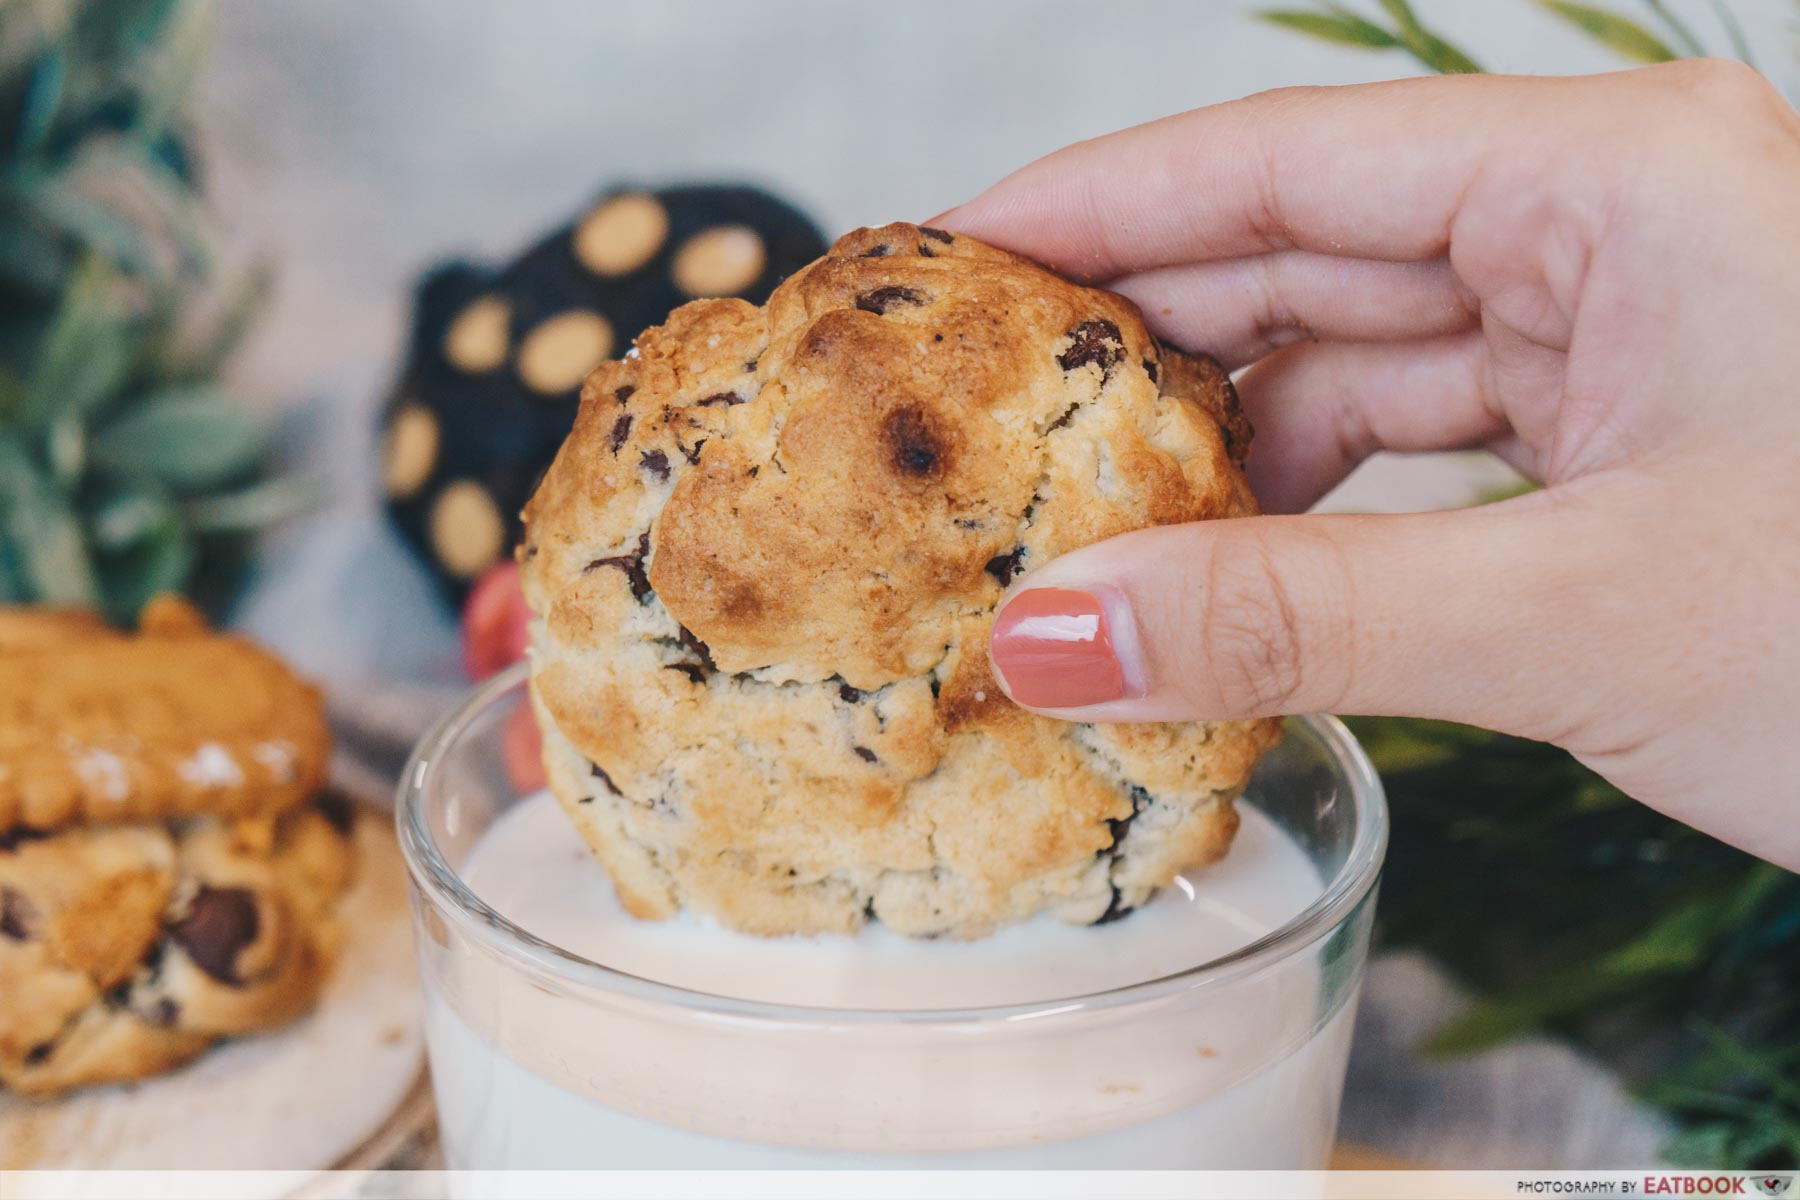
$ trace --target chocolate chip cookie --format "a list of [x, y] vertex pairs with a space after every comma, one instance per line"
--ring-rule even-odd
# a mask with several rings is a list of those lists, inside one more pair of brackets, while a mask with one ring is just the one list
[[0, 1088], [37, 1096], [88, 1084], [128, 1080], [161, 1072], [192, 1059], [219, 1039], [273, 1027], [309, 1011], [329, 971], [340, 935], [331, 908], [350, 880], [354, 860], [348, 802], [324, 797], [283, 814], [232, 820], [208, 816], [169, 822], [75, 827], [43, 835], [19, 829], [0, 835]]
[[209, 631], [197, 611], [177, 597], [160, 597], [147, 606], [135, 637], [87, 627], [79, 616], [0, 609], [0, 668], [0, 835], [15, 827], [43, 831], [73, 824], [106, 824], [202, 814], [235, 817], [277, 814], [312, 797], [324, 778], [330, 742], [322, 695], [267, 651], [240, 637]]
[[1257, 511], [1241, 470], [1250, 435], [1226, 373], [1212, 360], [1159, 345], [1125, 298], [1073, 284], [1026, 260], [945, 231], [899, 223], [851, 233], [758, 305], [730, 299], [691, 302], [587, 378], [574, 428], [527, 510], [522, 582], [535, 613], [532, 684], [551, 785], [634, 914], [654, 919], [688, 908], [754, 934], [847, 932], [874, 918], [907, 935], [977, 936], [1042, 910], [1084, 924], [1119, 918], [1182, 870], [1222, 856], [1235, 831], [1234, 799], [1278, 730], [1274, 722], [1110, 726], [1049, 721], [1010, 704], [991, 674], [985, 649], [995, 610], [1014, 575], [1078, 546], [1149, 525], [1243, 516]]

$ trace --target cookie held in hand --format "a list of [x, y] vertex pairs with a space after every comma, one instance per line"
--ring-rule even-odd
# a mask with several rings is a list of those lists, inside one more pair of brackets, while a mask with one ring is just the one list
[[1241, 471], [1250, 433], [1220, 366], [1158, 345], [1130, 303], [959, 235], [897, 223], [850, 234], [776, 290], [765, 307], [731, 299], [689, 303], [587, 379], [576, 425], [527, 510], [522, 581], [535, 612], [533, 686], [551, 785], [635, 914], [663, 918], [684, 907], [762, 935], [853, 930], [872, 917], [907, 935], [978, 936], [1042, 910], [1077, 923], [1117, 918], [1185, 869], [1222, 856], [1237, 824], [1232, 803], [1279, 727], [1273, 722], [1115, 726], [1055, 722], [1013, 706], [991, 676], [985, 645], [1003, 592], [1016, 574], [1079, 546], [1144, 526], [1248, 515], [1256, 510]]

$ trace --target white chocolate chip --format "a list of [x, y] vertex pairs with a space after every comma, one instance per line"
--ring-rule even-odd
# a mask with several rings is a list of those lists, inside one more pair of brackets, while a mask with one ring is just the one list
[[115, 805], [123, 802], [129, 794], [129, 779], [123, 762], [116, 754], [101, 748], [85, 748], [73, 757], [75, 769], [85, 789], [102, 800]]
[[196, 787], [210, 789], [241, 786], [245, 779], [239, 765], [227, 749], [215, 741], [201, 744], [191, 756], [180, 764], [178, 770], [183, 780]]

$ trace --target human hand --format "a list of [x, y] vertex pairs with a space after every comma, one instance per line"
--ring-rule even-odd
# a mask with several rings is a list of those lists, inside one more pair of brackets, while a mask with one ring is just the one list
[[[1070, 553], [1020, 578], [997, 621], [990, 655], [1015, 701], [1073, 721], [1223, 719], [1324, 710], [1445, 718], [1559, 744], [1639, 800], [1770, 860], [1800, 868], [1800, 292], [1800, 118], [1758, 75], [1733, 63], [1694, 61], [1605, 76], [1562, 79], [1463, 77], [1266, 93], [1083, 142], [1036, 162], [936, 221], [1134, 298], [1160, 337], [1247, 370], [1238, 387], [1259, 436], [1248, 470], [1271, 514], [1299, 514], [1372, 452], [1488, 447], [1548, 486], [1523, 498], [1449, 513], [1369, 516], [1276, 515], [1140, 531]], [[1033, 612], [1067, 605], [1045, 587], [1100, 593], [1138, 636], [1113, 638], [1113, 653], [1137, 653], [1122, 672], [1024, 671]], [[1141, 696], [1071, 688], [1070, 679], [1144, 678]]]

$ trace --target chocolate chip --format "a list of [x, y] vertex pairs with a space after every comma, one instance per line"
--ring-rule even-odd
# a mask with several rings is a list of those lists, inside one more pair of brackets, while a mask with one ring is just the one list
[[929, 477], [940, 473], [945, 450], [943, 443], [920, 409], [908, 407], [897, 409], [887, 415], [883, 423], [883, 435], [891, 454], [893, 465], [904, 474], [919, 477]]
[[998, 581], [1002, 587], [1008, 586], [1018, 571], [1026, 551], [1025, 546], [1018, 546], [1008, 553], [993, 557], [985, 565], [985, 570]]
[[636, 389], [634, 385], [624, 385], [614, 390], [614, 395], [616, 400], [621, 403], [625, 403], [635, 393]]
[[1107, 823], [1111, 839], [1110, 848], [1116, 850], [1121, 844], [1132, 822], [1152, 804], [1152, 796], [1141, 786], [1133, 785], [1130, 792], [1133, 805], [1133, 812], [1122, 818], [1109, 819]]
[[641, 467], [659, 482], [666, 482], [670, 475], [669, 463], [666, 453], [660, 450], [642, 452], [641, 457]]
[[323, 818], [342, 836], [348, 837], [352, 832], [355, 821], [355, 809], [351, 800], [343, 793], [334, 789], [328, 789], [320, 793], [314, 800], [314, 806]]
[[722, 391], [708, 396], [696, 402], [694, 406], [708, 406], [729, 407], [746, 402], [744, 398], [732, 391]]
[[872, 749], [860, 745], [853, 747], [855, 754], [864, 761], [872, 764], [878, 762], [878, 757]]
[[652, 589], [644, 565], [644, 560], [648, 553], [650, 535], [647, 531], [640, 535], [637, 553], [630, 555], [609, 557], [591, 561], [583, 570], [583, 575], [601, 567], [617, 568], [626, 574], [633, 597], [642, 603], [651, 593]]
[[928, 244], [924, 242], [920, 242], [917, 249], [920, 256], [929, 258], [936, 256]]
[[871, 258], [887, 256], [890, 252], [891, 248], [888, 244], [883, 243], [875, 246], [863, 252], [859, 257]]
[[1159, 366], [1156, 360], [1147, 358], [1142, 361], [1142, 365], [1148, 377], [1153, 383], [1159, 381]]
[[754, 358], [743, 363], [743, 370], [747, 373], [755, 372], [758, 366], [759, 358]]
[[35, 913], [34, 908], [22, 893], [12, 888], [0, 886], [0, 934], [15, 941], [22, 941], [30, 938], [30, 925]]
[[629, 413], [625, 413], [616, 420], [609, 434], [609, 445], [615, 457], [627, 439], [634, 420], [633, 415]]
[[954, 240], [954, 236], [950, 233], [941, 229], [931, 227], [919, 226], [919, 232], [926, 237], [944, 244], [951, 244]]
[[756, 477], [759, 471], [759, 465], [753, 465], [747, 469], [747, 475], [752, 478]]
[[1122, 358], [1124, 350], [1122, 334], [1117, 325], [1107, 320], [1098, 319], [1083, 322], [1070, 331], [1071, 345], [1057, 359], [1064, 370], [1074, 370], [1089, 363], [1097, 363], [1105, 374]]
[[1115, 885], [1112, 889], [1111, 899], [1107, 908], [1102, 915], [1090, 924], [1096, 926], [1112, 923], [1129, 915], [1135, 910], [1135, 906], [1123, 905], [1120, 891]]
[[838, 693], [841, 699], [848, 703], [859, 703], [863, 697], [863, 692], [846, 683], [839, 686]]
[[678, 627], [679, 631], [679, 640], [698, 655], [703, 666], [708, 670], [716, 670], [716, 665], [712, 658], [709, 646], [683, 625]]
[[179, 1018], [180, 1012], [179, 1005], [171, 998], [163, 997], [158, 1000], [144, 1016], [149, 1023], [155, 1026], [167, 1028], [173, 1026]]
[[32, 1047], [23, 1055], [23, 1065], [32, 1066], [42, 1065], [50, 1056], [55, 1046], [53, 1041], [48, 1041]]
[[172, 939], [204, 973], [223, 983], [236, 985], [241, 982], [235, 970], [237, 954], [255, 940], [260, 925], [255, 897], [246, 889], [229, 887], [217, 888], [205, 884], [191, 901], [186, 915], [169, 928]]
[[697, 684], [704, 684], [706, 680], [706, 675], [704, 670], [699, 664], [683, 662], [664, 665], [665, 669], [673, 670], [683, 673], [693, 682]]
[[51, 835], [46, 832], [20, 826], [0, 834], [0, 853], [12, 852], [20, 845], [32, 841], [43, 840]]
[[707, 439], [702, 438], [696, 441], [693, 447], [681, 446], [682, 453], [689, 464], [697, 464], [700, 457], [700, 452]]
[[928, 303], [927, 297], [916, 290], [902, 286], [895, 285], [878, 288], [862, 294], [856, 298], [855, 307], [861, 310], [881, 315], [903, 306], [922, 306]]
[[613, 781], [608, 773], [597, 764], [590, 763], [592, 777], [599, 779], [609, 792], [617, 796], [623, 796], [623, 794]]

